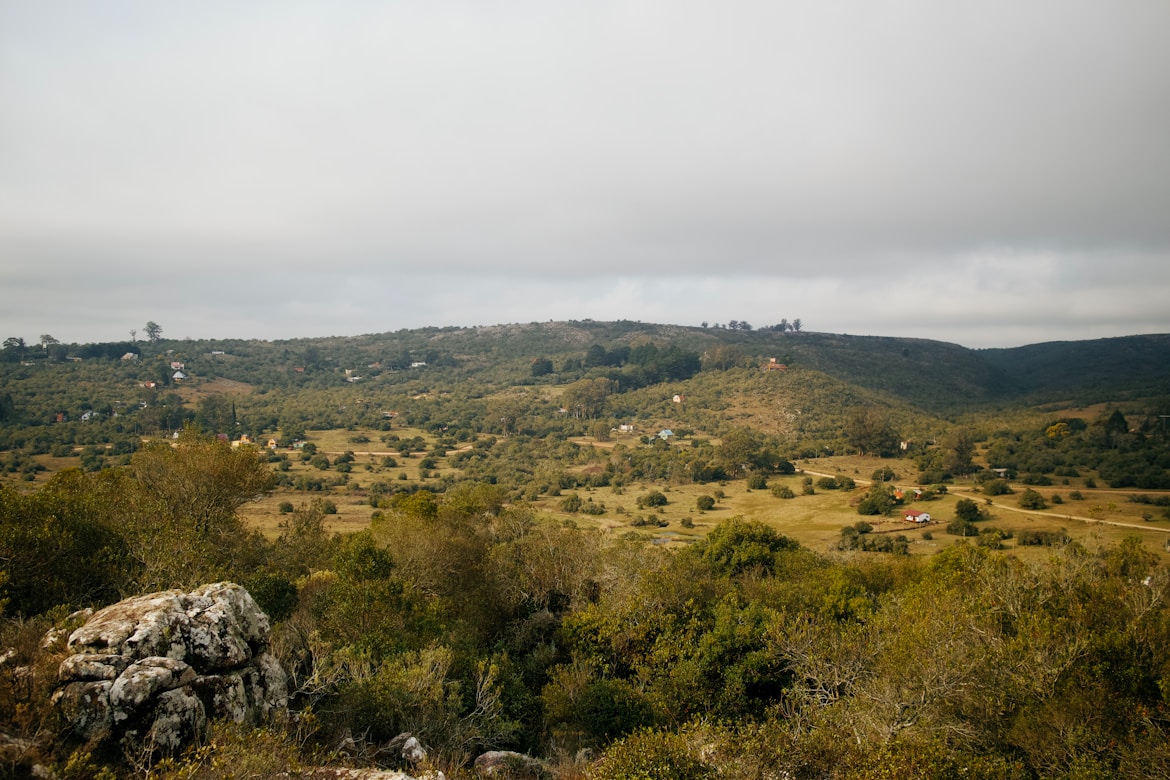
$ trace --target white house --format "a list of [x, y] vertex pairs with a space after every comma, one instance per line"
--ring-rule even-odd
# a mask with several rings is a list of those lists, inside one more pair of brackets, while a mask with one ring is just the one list
[[931, 515], [927, 512], [912, 509], [908, 509], [902, 513], [906, 521], [918, 523], [926, 523], [931, 521]]

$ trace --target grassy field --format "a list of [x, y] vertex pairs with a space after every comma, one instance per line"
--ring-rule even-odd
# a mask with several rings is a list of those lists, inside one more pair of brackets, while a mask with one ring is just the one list
[[[1137, 534], [1148, 548], [1170, 560], [1165, 546], [1170, 537], [1170, 522], [1159, 508], [1127, 500], [1133, 492], [1084, 487], [1085, 478], [1071, 480], [1073, 484], [1034, 488], [1049, 504], [1044, 511], [1025, 511], [1017, 503], [1024, 486], [1014, 485], [1016, 493], [987, 499], [971, 482], [949, 486], [949, 492], [917, 507], [930, 512], [936, 521], [923, 527], [895, 517], [886, 518], [862, 517], [855, 510], [873, 471], [889, 465], [896, 473], [895, 485], [913, 488], [916, 470], [912, 462], [851, 456], [839, 456], [798, 461], [798, 475], [770, 477], [768, 489], [750, 491], [745, 480], [699, 485], [632, 483], [620, 487], [578, 488], [556, 496], [543, 496], [532, 502], [537, 511], [615, 534], [635, 533], [665, 544], [684, 544], [702, 537], [720, 521], [738, 516], [762, 521], [816, 551], [834, 550], [842, 528], [863, 519], [874, 525], [874, 533], [904, 534], [909, 540], [911, 554], [931, 554], [957, 540], [944, 532], [959, 498], [971, 497], [987, 510], [989, 517], [980, 527], [997, 528], [1018, 537], [1019, 530], [1064, 530], [1074, 539], [1115, 541]], [[279, 450], [288, 460], [287, 476], [322, 480], [323, 490], [298, 490], [287, 485], [241, 508], [241, 519], [269, 536], [278, 535], [285, 501], [296, 507], [327, 498], [337, 510], [325, 522], [330, 531], [346, 533], [368, 527], [374, 508], [369, 501], [368, 487], [377, 480], [426, 487], [436, 476], [451, 473], [446, 457], [435, 457], [437, 468], [426, 478], [420, 478], [420, 463], [426, 452], [405, 456], [381, 440], [384, 432], [377, 430], [311, 431], [307, 439], [332, 460], [346, 451], [355, 455], [348, 475], [311, 466], [298, 449]], [[803, 495], [803, 479], [823, 475], [848, 475], [859, 484], [854, 491], [816, 489], [814, 495]], [[78, 465], [77, 458], [40, 456], [36, 459], [47, 468], [32, 481], [10, 481], [23, 490], [42, 484], [53, 472]], [[604, 513], [565, 512], [561, 502], [575, 492], [586, 506], [604, 506]], [[1047, 555], [1044, 548], [1017, 546], [1014, 537], [1003, 542], [1008, 550], [1027, 558]], [[653, 491], [661, 491], [669, 503], [657, 508], [640, 508], [637, 500]], [[420, 435], [430, 449], [435, 438], [415, 429], [401, 428], [392, 432], [405, 440]], [[786, 484], [796, 496], [788, 500], [775, 497], [770, 488]], [[715, 508], [704, 512], [696, 507], [700, 495], [716, 497]], [[606, 451], [614, 443], [580, 441]], [[395, 466], [383, 465], [387, 455], [397, 461]], [[1071, 498], [1079, 490], [1081, 500]]]

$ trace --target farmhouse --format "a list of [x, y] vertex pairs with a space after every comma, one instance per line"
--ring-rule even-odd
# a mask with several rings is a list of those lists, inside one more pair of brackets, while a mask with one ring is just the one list
[[903, 511], [903, 516], [908, 522], [923, 523], [931, 522], [931, 515], [927, 512], [911, 509]]

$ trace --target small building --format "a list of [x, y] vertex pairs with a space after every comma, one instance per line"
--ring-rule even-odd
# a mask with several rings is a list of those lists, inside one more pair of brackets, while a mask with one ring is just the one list
[[912, 509], [903, 511], [903, 516], [906, 521], [918, 523], [927, 523], [931, 521], [931, 515], [927, 512]]
[[670, 429], [663, 429], [656, 435], [661, 439], [665, 441], [668, 440], [674, 436], [674, 432]]
[[622, 433], [634, 433], [636, 429], [633, 424], [622, 424], [618, 426], [618, 431]]
[[278, 443], [276, 439], [270, 438], [267, 442], [267, 448], [271, 450], [277, 449]]
[[410, 364], [410, 368], [419, 368], [426, 367], [427, 363], [424, 361], [415, 361]]
[[178, 361], [172, 361], [170, 364], [170, 368], [174, 370], [185, 370], [185, 363]]
[[120, 359], [124, 361], [129, 361], [136, 360], [140, 357], [137, 353], [127, 352]]
[[674, 394], [671, 400], [675, 403], [681, 403], [685, 400], [685, 396], [681, 394]]
[[189, 377], [182, 371], [177, 369], [172, 376], [172, 380], [177, 382], [185, 380]]
[[768, 362], [763, 364], [760, 368], [766, 371], [786, 371], [788, 367], [786, 364], [778, 362], [773, 356]]

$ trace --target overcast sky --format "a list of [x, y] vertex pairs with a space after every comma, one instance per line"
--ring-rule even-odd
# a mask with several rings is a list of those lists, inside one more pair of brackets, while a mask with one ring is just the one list
[[497, 2], [493, 0], [199, 2], [0, 0], [0, 337], [120, 340], [152, 319], [172, 338], [283, 338], [370, 333], [417, 327], [593, 318], [693, 324], [745, 320], [757, 327], [800, 317], [808, 330], [932, 338], [980, 347], [1170, 331], [1170, 3], [1160, 0], [985, 0], [963, 3], [914, 0]]

